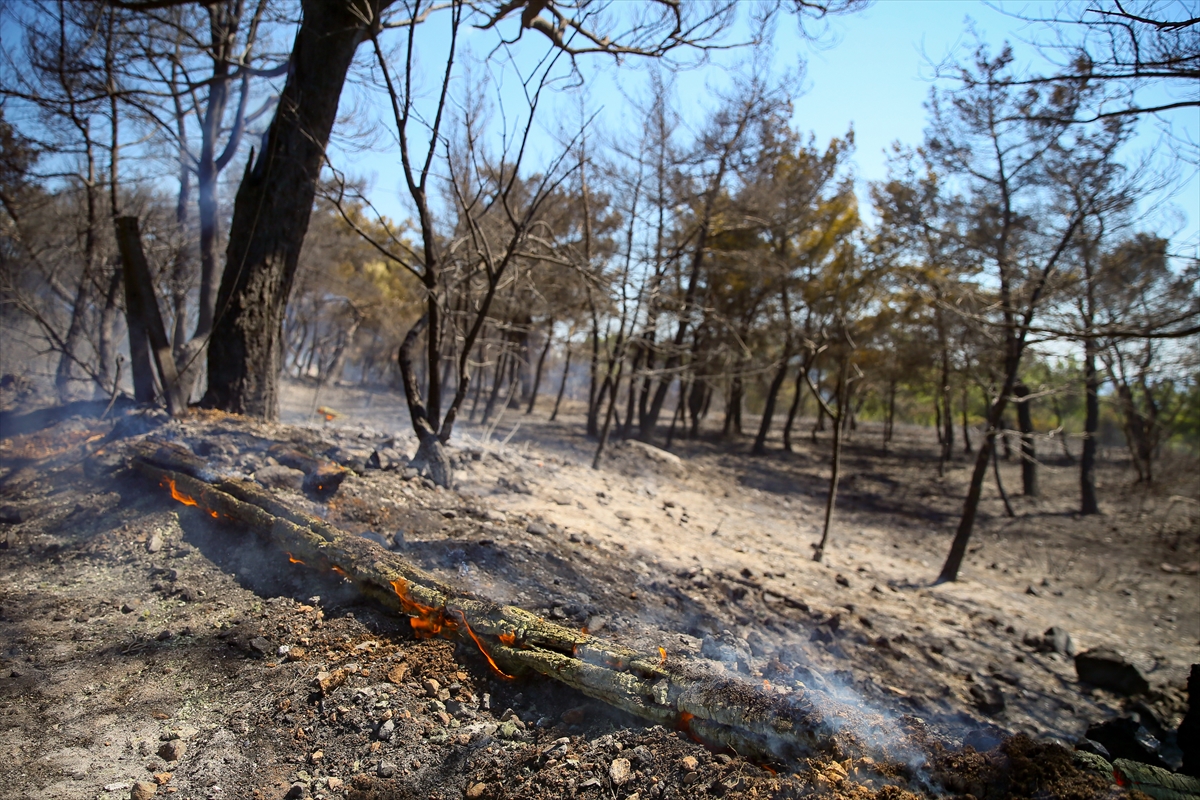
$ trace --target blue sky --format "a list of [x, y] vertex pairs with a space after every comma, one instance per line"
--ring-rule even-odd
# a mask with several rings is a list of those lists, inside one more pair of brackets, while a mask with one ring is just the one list
[[[866, 201], [865, 182], [885, 177], [886, 151], [894, 141], [914, 146], [921, 142], [925, 123], [924, 105], [933, 84], [936, 61], [968, 54], [974, 43], [967, 19], [994, 49], [1007, 39], [1017, 47], [1018, 63], [1036, 65], [1037, 53], [1019, 42], [1038, 33], [1030, 25], [1003, 13], [1039, 8], [1033, 3], [986, 4], [965, 0], [883, 0], [856, 14], [833, 18], [822, 41], [815, 44], [797, 35], [794, 22], [782, 22], [772, 42], [775, 66], [781, 71], [793, 69], [802, 58], [805, 63], [804, 77], [796, 92], [794, 126], [802, 132], [812, 131], [820, 145], [854, 127], [856, 142], [855, 170]], [[610, 138], [639, 123], [625, 98], [645, 85], [644, 73], [635, 63], [613, 70], [604, 59], [583, 60], [589, 105], [605, 109], [598, 120]], [[1170, 203], [1146, 214], [1145, 227], [1170, 235], [1184, 252], [1195, 254], [1200, 235], [1200, 187], [1194, 167], [1180, 162], [1169, 167], [1182, 178]], [[406, 218], [397, 156], [380, 141], [370, 151], [334, 156], [340, 167], [372, 181], [371, 197], [380, 209], [394, 218]], [[750, 55], [743, 51], [722, 54], [707, 66], [679, 73], [679, 112], [697, 124], [708, 107], [709, 87], [726, 82], [729, 65]], [[577, 118], [578, 99], [565, 93], [539, 115], [537, 148], [547, 154], [555, 149], [555, 129]], [[1161, 134], [1153, 119], [1141, 122], [1138, 137], [1125, 152], [1130, 159], [1154, 147]], [[1190, 108], [1170, 118], [1177, 129], [1186, 129], [1193, 140], [1200, 139], [1200, 113]], [[435, 21], [417, 37], [420, 44], [440, 51], [442, 25]], [[493, 32], [472, 32], [466, 41], [481, 55], [494, 43]], [[529, 52], [542, 52], [543, 39], [517, 43]], [[430, 50], [427, 63], [434, 64], [437, 56]]]

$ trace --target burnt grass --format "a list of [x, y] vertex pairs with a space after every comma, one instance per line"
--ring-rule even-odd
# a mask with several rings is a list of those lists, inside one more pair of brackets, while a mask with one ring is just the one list
[[[126, 469], [122, 450], [130, 435], [170, 436], [219, 463], [251, 472], [271, 442], [354, 450], [354, 436], [202, 414], [179, 425], [120, 409], [100, 420], [103, 405], [3, 417], [0, 431], [0, 795], [18, 797], [125, 798], [137, 781], [153, 783], [156, 796], [186, 798], [622, 798], [903, 798], [915, 796], [1082, 798], [1122, 795], [1110, 781], [1075, 765], [1064, 735], [1035, 734], [1039, 713], [1053, 732], [1120, 708], [1122, 699], [1070, 684], [1068, 665], [1026, 649], [1016, 665], [963, 666], [987, 658], [971, 648], [1019, 649], [1020, 633], [964, 598], [939, 598], [938, 613], [963, 618], [967, 634], [957, 646], [934, 630], [915, 632], [887, 610], [845, 600], [841, 583], [814, 593], [757, 572], [683, 570], [656, 560], [648, 573], [636, 563], [654, 556], [549, 522], [550, 536], [525, 531], [548, 514], [494, 514], [479, 493], [441, 490], [398, 472], [353, 475], [334, 498], [285, 497], [348, 530], [378, 535], [419, 565], [478, 592], [635, 644], [669, 640], [672, 653], [695, 657], [705, 636], [756, 629], [779, 646], [765, 647], [750, 635], [754, 655], [738, 668], [752, 681], [790, 682], [819, 669], [897, 719], [926, 753], [924, 762], [895, 768], [818, 752], [796, 764], [762, 764], [706, 747], [683, 732], [650, 725], [537, 676], [502, 680], [472, 646], [414, 637], [410, 626], [360, 598], [344, 580], [295, 565], [244, 530], [183, 506]], [[922, 542], [955, 519], [956, 497], [932, 476], [926, 450], [901, 442], [887, 453], [865, 441], [850, 442], [843, 493], [856, 521], [884, 513]], [[680, 441], [673, 450], [719, 479], [769, 496], [822, 497], [820, 449], [748, 459], [741, 444], [704, 439]], [[1009, 720], [990, 718], [964, 702], [966, 683], [1010, 679], [1022, 687]], [[556, 456], [564, 467], [589, 446], [569, 424], [535, 433], [549, 441], [539, 463]], [[1025, 509], [1014, 542], [1058, 525], [1070, 547], [1069, 512], [1045, 506]], [[1177, 719], [1184, 707], [1175, 673], [1166, 670], [1147, 703], [1163, 720]], [[460, 469], [496, 469], [537, 486], [539, 475], [486, 451], [460, 453]], [[863, 598], [920, 593], [897, 579], [850, 572]], [[570, 498], [589, 515], [609, 511], [592, 493]], [[641, 468], [617, 447], [615, 469], [636, 479]]]

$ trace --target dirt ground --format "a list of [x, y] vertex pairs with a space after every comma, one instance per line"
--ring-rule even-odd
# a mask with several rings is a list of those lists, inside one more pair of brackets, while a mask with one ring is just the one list
[[[904, 428], [887, 453], [869, 423], [850, 440], [831, 545], [822, 565], [810, 560], [823, 512], [828, 440], [800, 437], [795, 452], [750, 457], [748, 441], [676, 440], [674, 455], [615, 442], [599, 471], [576, 409], [551, 422], [510, 409], [491, 427], [463, 424], [454, 451], [456, 486], [439, 490], [402, 467], [415, 448], [399, 398], [351, 390], [292, 385], [285, 394], [282, 424], [266, 425], [203, 412], [181, 423], [86, 403], [52, 413], [7, 412], [0, 429], [0, 796], [66, 798], [180, 797], [662, 798], [679, 797], [904, 796], [906, 792], [992, 796], [1100, 796], [1118, 791], [1105, 780], [1055, 760], [1091, 723], [1130, 710], [1164, 734], [1180, 722], [1187, 666], [1200, 660], [1200, 512], [1200, 474], [1193, 460], [1164, 465], [1165, 484], [1143, 491], [1114, 452], [1101, 466], [1102, 518], [1080, 518], [1073, 513], [1077, 474], [1056, 448], [1042, 470], [1043, 500], [1013, 497], [1017, 517], [1008, 519], [991, 485], [959, 583], [931, 586], [957, 521], [970, 465], [963, 456], [939, 479], [932, 430]], [[414, 639], [410, 627], [359, 598], [339, 578], [311, 573], [235, 526], [215, 522], [123, 468], [125, 447], [142, 436], [183, 443], [222, 471], [251, 475], [269, 465], [267, 447], [286, 441], [357, 470], [324, 501], [282, 488], [283, 499], [393, 549], [449, 583], [650, 652], [661, 646], [675, 657], [724, 659], [732, 672], [777, 691], [817, 681], [844, 701], [921, 730], [933, 743], [929, 760], [887, 785], [861, 766], [819, 754], [801, 764], [759, 764], [704, 748], [681, 732], [648, 725], [546, 680], [500, 681], [475, 650], [446, 641]], [[1042, 646], [1042, 633], [1054, 625], [1070, 633], [1073, 649], [1114, 647], [1141, 668], [1153, 690], [1133, 699], [1079, 684], [1071, 657]], [[399, 469], [370, 469], [366, 463], [374, 450], [394, 456]], [[1020, 487], [1016, 461], [1001, 466], [1010, 493]], [[311, 413], [320, 404], [339, 413], [327, 424]]]

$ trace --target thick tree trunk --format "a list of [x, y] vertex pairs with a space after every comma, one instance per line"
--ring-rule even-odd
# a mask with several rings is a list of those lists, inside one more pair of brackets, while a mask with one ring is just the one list
[[1036, 451], [1029, 397], [1030, 391], [1024, 384], [1018, 384], [1014, 389], [1014, 394], [1019, 399], [1017, 403], [1018, 424], [1021, 434], [1020, 447], [1022, 466], [1022, 474], [1023, 494], [1027, 497], [1037, 497], [1039, 493], [1038, 488]]
[[726, 438], [736, 435], [741, 435], [742, 431], [741, 418], [741, 410], [744, 388], [742, 379], [740, 375], [735, 375], [731, 382], [722, 434]]
[[369, 0], [369, 9], [349, 0], [304, 0], [303, 17], [293, 46], [288, 76], [262, 152], [248, 165], [235, 201], [224, 273], [217, 299], [218, 312], [208, 350], [208, 388], [203, 401], [204, 406], [271, 419], [278, 417], [278, 383], [282, 353], [282, 322], [309, 220], [325, 150], [336, 116], [344, 81], [356, 50], [386, 0]]

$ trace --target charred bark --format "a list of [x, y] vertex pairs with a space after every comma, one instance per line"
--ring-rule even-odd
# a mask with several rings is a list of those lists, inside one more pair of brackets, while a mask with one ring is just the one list
[[287, 80], [261, 154], [248, 162], [234, 205], [226, 263], [217, 298], [218, 312], [208, 350], [208, 389], [203, 400], [204, 406], [271, 419], [278, 417], [278, 382], [282, 356], [282, 322], [310, 216], [326, 145], [334, 123], [345, 78], [356, 51], [387, 0], [304, 0], [303, 17], [293, 46]]

